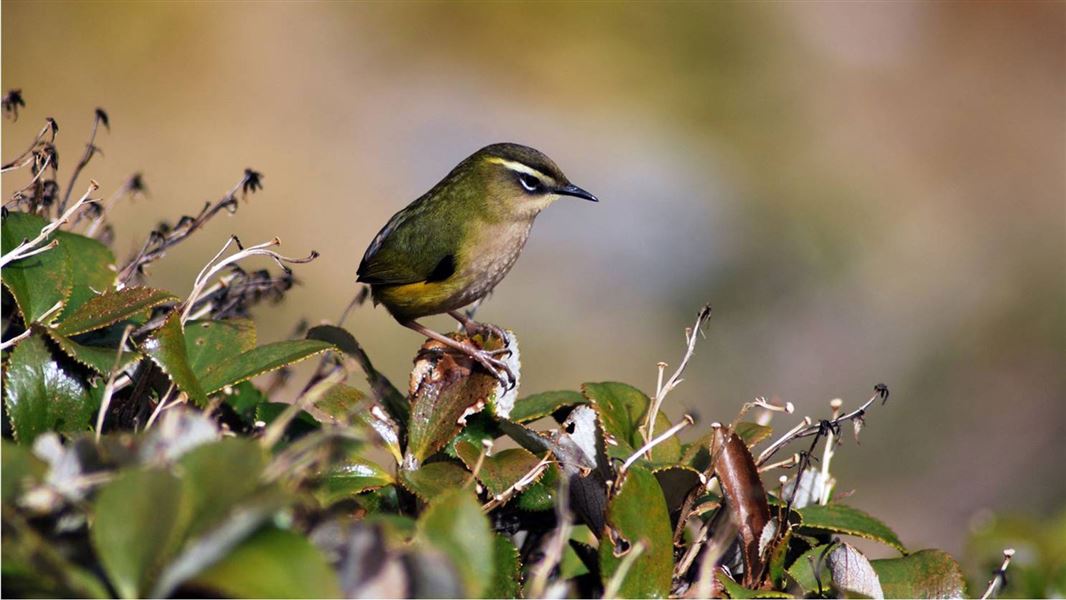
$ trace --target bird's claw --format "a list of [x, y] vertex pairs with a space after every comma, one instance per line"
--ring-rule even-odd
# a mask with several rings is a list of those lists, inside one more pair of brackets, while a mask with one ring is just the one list
[[471, 355], [477, 362], [497, 378], [502, 385], [509, 391], [517, 385], [517, 378], [510, 366], [493, 356], [501, 351], [493, 351], [479, 350]]

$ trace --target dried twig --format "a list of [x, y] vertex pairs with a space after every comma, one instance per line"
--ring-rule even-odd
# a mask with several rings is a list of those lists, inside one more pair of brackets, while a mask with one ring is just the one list
[[620, 468], [619, 473], [623, 473], [637, 460], [646, 452], [650, 458], [650, 452], [655, 446], [676, 434], [685, 428], [694, 424], [695, 420], [693, 416], [686, 414], [681, 421], [665, 431], [657, 437], [649, 441], [627, 458]]
[[25, 240], [8, 253], [0, 257], [0, 267], [5, 266], [11, 262], [28, 257], [55, 247], [57, 240], [42, 247], [38, 246], [54, 232], [70, 220], [72, 216], [87, 205], [96, 202], [89, 199], [89, 195], [99, 187], [96, 182], [92, 181], [89, 188], [79, 201], [74, 204], [58, 218], [44, 227], [36, 237], [31, 240]]
[[261, 188], [261, 174], [251, 169], [246, 169], [244, 174], [234, 187], [218, 201], [206, 203], [203, 209], [194, 217], [182, 217], [174, 228], [164, 227], [152, 232], [140, 251], [119, 270], [118, 280], [122, 284], [127, 283], [135, 274], [142, 273], [146, 266], [162, 257], [167, 250], [187, 238], [224, 209], [231, 213], [236, 211], [238, 204], [237, 192], [241, 193], [242, 197]]
[[[231, 236], [217, 254], [202, 269], [194, 282], [193, 288], [187, 300], [181, 304], [182, 309], [181, 318], [182, 323], [188, 321], [194, 308], [201, 297], [208, 282], [213, 277], [231, 265], [251, 256], [265, 256], [271, 258], [286, 272], [291, 272], [285, 264], [301, 264], [309, 262], [317, 258], [318, 253], [312, 250], [309, 256], [302, 258], [286, 257], [267, 248], [280, 245], [280, 241], [277, 237], [268, 242], [245, 248], [241, 244], [237, 236]], [[237, 245], [239, 251], [223, 259], [219, 260], [232, 243]]]
[[95, 139], [100, 123], [109, 129], [109, 120], [105, 111], [100, 108], [96, 108], [94, 114], [94, 118], [91, 131], [84, 154], [77, 164], [65, 189], [64, 195], [57, 207], [57, 212], [63, 212], [68, 202], [72, 190], [80, 173], [96, 153], [101, 151], [95, 144]]
[[693, 354], [697, 337], [700, 332], [702, 326], [711, 315], [710, 305], [705, 305], [699, 310], [694, 326], [685, 330], [686, 342], [686, 350], [676, 371], [666, 382], [662, 384], [662, 378], [666, 363], [658, 363], [658, 381], [656, 395], [646, 416], [645, 424], [640, 431], [646, 444], [651, 441], [654, 436], [654, 426], [658, 413], [665, 398], [682, 380], [681, 376]]
[[1005, 587], [1007, 582], [1006, 575], [1007, 570], [1015, 553], [1014, 548], [1008, 548], [1003, 550], [1003, 561], [1000, 567], [995, 571], [993, 576], [988, 585], [987, 589], [981, 597], [981, 600], [987, 600], [993, 597], [999, 588]]
[[99, 443], [105, 418], [110, 405], [112, 396], [114, 392], [116, 373], [121, 365], [121, 361], [124, 349], [129, 336], [133, 328], [133, 325], [127, 325], [124, 330], [117, 348], [116, 357], [112, 368], [109, 372], [107, 381], [104, 390], [96, 421], [95, 441]]
[[759, 456], [756, 464], [761, 466], [781, 448], [794, 440], [819, 434], [823, 427], [828, 426], [838, 430], [840, 424], [851, 421], [863, 419], [867, 410], [877, 398], [881, 398], [883, 405], [889, 395], [889, 389], [883, 384], [877, 384], [875, 388], [875, 393], [869, 400], [856, 410], [830, 420], [815, 423], [808, 417], [804, 417], [803, 421], [765, 449]]
[[531, 598], [539, 598], [544, 597], [550, 574], [561, 561], [572, 529], [571, 514], [569, 508], [569, 482], [567, 477], [561, 477], [557, 497], [556, 508], [557, 526], [548, 544], [543, 557], [531, 570], [526, 597]]
[[54, 119], [48, 117], [45, 124], [35, 138], [28, 148], [14, 159], [4, 164], [0, 168], [0, 173], [3, 173], [27, 166], [33, 162], [33, 156], [35, 150], [46, 134], [51, 133], [50, 143], [54, 142], [58, 127]]

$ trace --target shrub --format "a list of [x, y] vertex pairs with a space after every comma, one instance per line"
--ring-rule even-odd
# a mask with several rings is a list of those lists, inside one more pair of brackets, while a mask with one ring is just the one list
[[[406, 393], [377, 371], [352, 334], [338, 325], [320, 325], [284, 341], [258, 346], [251, 310], [262, 301], [280, 301], [294, 281], [289, 266], [315, 258], [288, 258], [276, 252], [277, 240], [247, 247], [233, 237], [195, 278], [192, 294], [185, 298], [146, 285], [146, 267], [261, 187], [259, 174], [249, 168], [231, 190], [196, 214], [152, 230], [135, 256], [118, 263], [109, 247], [108, 216], [118, 202], [145, 189], [136, 174], [107, 202], [91, 199], [98, 185], [76, 184], [96, 152], [96, 129], [109, 126], [107, 114], [97, 109], [92, 136], [66, 187], [58, 185], [57, 124], [50, 118], [27, 150], [2, 169], [27, 169], [30, 181], [5, 204], [2, 230], [4, 431], [3, 448], [3, 584], [7, 594], [29, 596], [465, 596], [786, 597], [790, 595], [961, 596], [966, 588], [956, 561], [940, 550], [909, 551], [888, 526], [837, 496], [830, 466], [850, 427], [856, 439], [869, 410], [889, 397], [883, 384], [859, 408], [846, 412], [837, 400], [824, 420], [804, 419], [774, 439], [770, 419], [793, 409], [758, 400], [744, 405], [729, 423], [713, 423], [685, 444], [677, 435], [696, 423], [689, 414], [674, 425], [660, 409], [684, 371], [711, 310], [701, 308], [686, 336], [681, 365], [669, 378], [662, 363], [653, 395], [624, 383], [604, 382], [519, 398], [478, 367], [428, 341], [421, 349]], [[315, 356], [319, 364], [292, 404], [276, 401], [280, 390], [291, 381], [289, 365]], [[869, 560], [847, 540], [869, 539], [900, 553], [896, 558]], [[507, 347], [520, 375], [517, 336], [475, 337], [474, 342], [493, 349]], [[247, 259], [269, 257], [278, 270], [246, 270]], [[795, 441], [800, 450], [775, 462]], [[80, 199], [70, 203], [73, 189], [86, 189]]]

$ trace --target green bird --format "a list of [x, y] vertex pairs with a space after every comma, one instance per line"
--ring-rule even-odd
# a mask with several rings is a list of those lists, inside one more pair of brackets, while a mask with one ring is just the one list
[[524, 247], [534, 220], [541, 211], [564, 195], [598, 202], [596, 196], [571, 183], [551, 158], [532, 148], [514, 143], [500, 143], [486, 146], [464, 160], [430, 190], [394, 215], [369, 244], [358, 269], [358, 282], [369, 284], [375, 304], [383, 304], [398, 323], [467, 355], [495, 375], [505, 385], [514, 386], [516, 376], [498, 356], [507, 350], [489, 352], [468, 342], [460, 342], [429, 329], [417, 322], [418, 317], [447, 313], [460, 322], [468, 333], [487, 330], [507, 340], [501, 329], [472, 321], [459, 310], [486, 297], [512, 268]]

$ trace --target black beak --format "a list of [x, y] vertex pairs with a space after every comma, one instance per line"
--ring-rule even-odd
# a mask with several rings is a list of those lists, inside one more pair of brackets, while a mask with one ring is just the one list
[[572, 184], [568, 184], [564, 186], [556, 189], [555, 193], [562, 195], [577, 197], [594, 202], [598, 202], [598, 199], [592, 194], [579, 187]]

